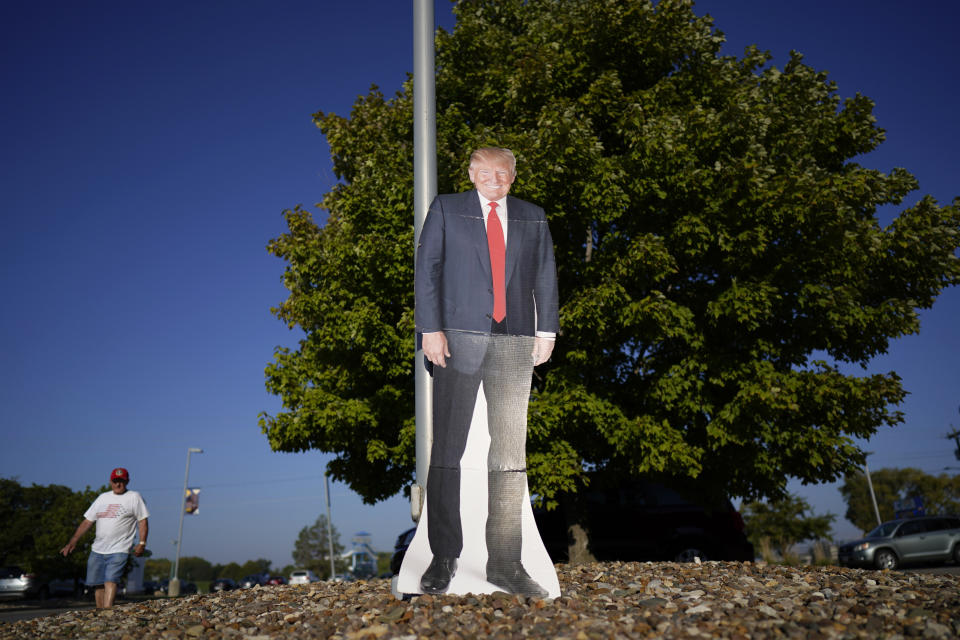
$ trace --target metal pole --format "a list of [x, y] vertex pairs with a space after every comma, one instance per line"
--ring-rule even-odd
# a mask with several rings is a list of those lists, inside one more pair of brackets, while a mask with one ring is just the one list
[[174, 596], [179, 596], [179, 584], [178, 571], [181, 547], [186, 495], [188, 483], [191, 453], [203, 453], [203, 450], [198, 448], [188, 448], [184, 485], [179, 508], [180, 512], [179, 523], [179, 528], [177, 541], [173, 576], [170, 581], [167, 595]]
[[325, 491], [326, 501], [327, 523], [327, 529], [329, 553], [330, 571], [330, 575], [329, 580], [333, 580], [335, 576], [334, 551], [331, 512], [331, 506], [329, 488], [329, 476], [325, 473]]
[[864, 468], [873, 507], [878, 525], [882, 524], [879, 512], [876, 498], [868, 466], [865, 459]]
[[[414, 226], [415, 232], [414, 241], [415, 253], [421, 229], [431, 203], [437, 192], [436, 125], [434, 47], [434, 0], [414, 0]], [[424, 498], [432, 437], [432, 380], [425, 367], [423, 353], [418, 341], [415, 362], [416, 452], [416, 482], [411, 488], [411, 515], [414, 521], [419, 520]]]

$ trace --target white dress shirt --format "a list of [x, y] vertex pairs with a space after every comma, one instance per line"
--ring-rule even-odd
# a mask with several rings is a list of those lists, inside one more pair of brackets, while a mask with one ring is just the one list
[[[496, 201], [491, 201], [478, 192], [481, 204], [485, 228], [487, 228], [491, 202], [497, 202], [496, 212], [498, 217], [503, 231], [504, 245], [505, 251], [507, 246], [508, 226], [508, 213], [506, 201], [506, 197]], [[547, 332], [536, 330], [536, 337], [556, 340], [556, 334], [552, 332]]]

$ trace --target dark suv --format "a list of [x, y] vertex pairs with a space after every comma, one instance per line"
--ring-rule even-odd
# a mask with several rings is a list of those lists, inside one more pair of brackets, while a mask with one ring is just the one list
[[210, 591], [213, 592], [229, 591], [237, 589], [238, 585], [233, 579], [222, 577], [214, 580], [210, 586]]
[[398, 575], [402, 564], [405, 553], [412, 541], [416, 532], [416, 526], [406, 530], [399, 535], [395, 543], [394, 554], [391, 558], [390, 566], [390, 570], [393, 574]]
[[838, 558], [841, 565], [850, 566], [873, 567], [880, 569], [896, 569], [902, 564], [922, 562], [945, 562], [951, 560], [960, 565], [960, 518], [949, 516], [927, 516], [893, 520], [881, 524], [862, 539], [839, 546]]
[[[591, 486], [582, 490], [578, 496], [589, 533], [590, 550], [599, 561], [621, 560], [628, 561], [666, 560], [681, 562], [693, 561], [695, 557], [705, 560], [726, 560], [741, 561], [754, 559], [754, 549], [744, 533], [744, 521], [728, 499], [700, 500], [654, 481], [632, 479], [621, 483]], [[568, 558], [567, 516], [561, 499], [561, 506], [551, 511], [538, 508], [534, 510], [535, 520], [548, 553], [554, 562], [566, 562]]]
[[[599, 481], [578, 494], [589, 528], [590, 550], [599, 561], [621, 560], [629, 561], [664, 560], [691, 562], [696, 556], [702, 560], [726, 560], [745, 561], [754, 559], [754, 549], [744, 533], [744, 521], [727, 498], [711, 504], [702, 504], [660, 483], [643, 480], [630, 480], [613, 487], [599, 488]], [[540, 508], [534, 508], [534, 517], [546, 549], [554, 563], [568, 562], [568, 538], [566, 516], [562, 506], [550, 511]], [[417, 529], [411, 527], [398, 536], [390, 570], [398, 574], [405, 553]]]

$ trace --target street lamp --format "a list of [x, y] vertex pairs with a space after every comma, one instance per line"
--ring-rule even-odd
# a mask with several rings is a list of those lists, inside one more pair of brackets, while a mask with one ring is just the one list
[[[866, 477], [877, 522], [878, 526], [882, 524], [874, 490], [869, 469], [865, 458], [864, 467]], [[870, 456], [873, 452], [865, 452], [865, 456]]]
[[169, 583], [168, 596], [179, 596], [180, 592], [180, 582], [178, 578], [178, 572], [182, 538], [183, 523], [185, 511], [185, 502], [187, 493], [190, 463], [190, 458], [192, 453], [204, 453], [201, 448], [188, 448], [184, 486], [179, 507], [180, 512], [179, 527], [173, 575]]
[[327, 532], [329, 552], [330, 572], [330, 576], [329, 580], [332, 581], [335, 579], [335, 570], [334, 553], [332, 524], [329, 485], [329, 473], [325, 473], [325, 491], [327, 518]]

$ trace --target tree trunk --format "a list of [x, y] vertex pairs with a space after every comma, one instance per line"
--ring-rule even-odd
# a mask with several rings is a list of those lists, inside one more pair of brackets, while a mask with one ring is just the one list
[[568, 554], [568, 562], [573, 565], [590, 563], [598, 561], [590, 548], [590, 537], [589, 524], [586, 517], [586, 510], [582, 496], [578, 494], [568, 495], [561, 499], [561, 503], [567, 528]]
[[569, 563], [574, 565], [591, 563], [597, 561], [595, 557], [590, 550], [589, 545], [589, 535], [586, 529], [580, 524], [573, 524], [568, 527], [568, 553]]

